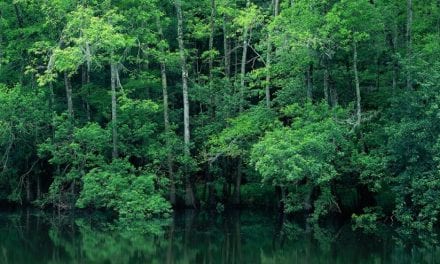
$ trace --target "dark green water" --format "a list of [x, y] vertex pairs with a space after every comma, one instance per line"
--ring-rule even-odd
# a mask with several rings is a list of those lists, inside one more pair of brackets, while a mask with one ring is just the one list
[[425, 237], [410, 235], [404, 236], [391, 229], [381, 229], [372, 234], [354, 232], [349, 225], [326, 224], [326, 227], [308, 226], [304, 222], [280, 221], [278, 217], [268, 212], [253, 212], [249, 211], [235, 212], [219, 215], [189, 211], [177, 213], [173, 219], [131, 223], [112, 221], [100, 216], [61, 216], [35, 211], [22, 211], [16, 212], [0, 213], [0, 263], [28, 264], [49, 263], [253, 263], [374, 263], [440, 263], [440, 248], [434, 235]]

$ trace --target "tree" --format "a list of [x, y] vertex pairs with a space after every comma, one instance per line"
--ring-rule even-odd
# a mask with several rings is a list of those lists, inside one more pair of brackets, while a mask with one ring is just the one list
[[[183, 28], [183, 16], [182, 11], [181, 4], [180, 0], [175, 0], [174, 2], [177, 14], [178, 24], [177, 24], [180, 61], [182, 74], [182, 90], [183, 94], [184, 120], [184, 149], [185, 157], [188, 161], [191, 157], [190, 148], [190, 121], [189, 110], [188, 87], [188, 73], [183, 35], [184, 35]], [[186, 206], [191, 206], [195, 207], [195, 200], [190, 177], [189, 172], [190, 171], [186, 171], [185, 179], [185, 183], [186, 189], [185, 202]]]
[[352, 64], [354, 77], [356, 96], [356, 118], [355, 125], [360, 126], [362, 118], [361, 101], [361, 94], [359, 73], [358, 66], [358, 47], [360, 43], [369, 39], [375, 32], [379, 32], [383, 25], [373, 4], [365, 1], [343, 0], [333, 6], [332, 10], [326, 15], [327, 23], [327, 34], [335, 34], [335, 38], [339, 38], [342, 48], [347, 49], [352, 51]]
[[[326, 104], [314, 106], [309, 103], [302, 108], [294, 104], [283, 110], [292, 120], [292, 124], [287, 127], [278, 128], [266, 133], [262, 139], [251, 148], [251, 161], [257, 171], [261, 174], [263, 183], [282, 188], [282, 198], [285, 212], [308, 211], [313, 209], [312, 220], [316, 221], [332, 210], [341, 211], [333, 191], [335, 181], [339, 175], [336, 159], [341, 159], [346, 152], [348, 131], [347, 127], [337, 123], [337, 118], [343, 118], [344, 114], [339, 108], [329, 112]], [[314, 193], [319, 193], [316, 199]]]

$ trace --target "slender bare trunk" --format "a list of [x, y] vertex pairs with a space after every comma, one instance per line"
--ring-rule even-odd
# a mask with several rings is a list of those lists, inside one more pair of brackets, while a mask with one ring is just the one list
[[64, 73], [64, 81], [66, 94], [68, 111], [68, 117], [70, 122], [74, 121], [73, 120], [74, 113], [73, 112], [73, 106], [72, 93], [72, 89], [71, 82], [70, 78], [67, 73]]
[[[246, 66], [247, 58], [248, 44], [249, 46], [248, 40], [249, 28], [246, 24], [243, 29], [243, 34], [242, 55], [240, 73], [240, 96], [239, 113], [243, 112], [244, 108], [244, 104], [245, 82]], [[240, 157], [239, 162], [237, 169], [237, 172], [234, 193], [234, 197], [233, 201], [235, 205], [240, 203], [240, 192], [242, 176], [242, 169], [241, 171], [242, 161]], [[251, 2], [248, 0], [246, 5], [249, 7]]]
[[356, 94], [356, 105], [357, 109], [356, 114], [357, 117], [356, 124], [358, 127], [361, 123], [361, 99], [360, 86], [358, 72], [358, 67], [357, 63], [358, 63], [357, 43], [356, 40], [355, 42], [354, 40], [353, 47], [353, 67], [355, 80]]
[[[267, 39], [266, 62], [266, 78], [265, 93], [265, 97], [266, 107], [270, 109], [270, 100], [271, 100], [270, 96], [270, 92], [271, 72], [271, 61], [272, 49], [271, 34], [270, 30], [268, 30]], [[276, 6], [275, 8], [276, 2], [272, 1], [273, 6], [274, 10], [274, 16], [276, 16]]]
[[407, 79], [406, 81], [407, 85], [407, 89], [412, 89], [412, 75], [411, 71], [412, 63], [412, 33], [413, 13], [413, 5], [412, 0], [407, 0], [407, 25], [406, 30], [407, 50]]
[[[215, 0], [211, 0], [211, 7], [210, 26], [209, 46], [209, 49], [211, 53], [213, 50], [214, 41], [215, 25], [216, 9], [216, 5]], [[209, 70], [210, 86], [212, 86], [212, 80], [213, 74], [212, 76], [213, 62], [213, 57], [214, 56], [210, 55], [209, 60]]]
[[310, 211], [312, 208], [312, 202], [313, 188], [314, 190], [313, 186], [307, 186], [306, 188], [308, 189], [305, 195], [303, 204], [306, 211]]
[[[89, 76], [88, 68], [86, 68], [83, 64], [82, 69], [82, 86], [84, 90], [84, 86], [89, 84], [90, 79]], [[88, 100], [89, 92], [89, 88], [87, 87], [86, 97], [82, 99], [85, 105], [86, 114], [87, 118], [88, 121], [92, 121], [91, 120], [90, 106]]]
[[[0, 71], [2, 67], [3, 53], [4, 53], [3, 50], [3, 46], [2, 48], [3, 42], [3, 34], [0, 34]], [[0, 12], [0, 14], [0, 20], [2, 17]], [[3, 29], [0, 28], [2, 31]]]
[[266, 66], [266, 83], [265, 92], [266, 98], [265, 96], [266, 102], [266, 107], [269, 108], [270, 108], [270, 102], [271, 100], [270, 95], [270, 91], [271, 83], [270, 85], [271, 79], [271, 56], [272, 50], [271, 35], [269, 32], [267, 42]]
[[324, 82], [323, 84], [324, 92], [325, 101], [328, 105], [329, 101], [329, 76], [328, 63], [326, 62], [324, 62]]
[[393, 27], [392, 39], [393, 57], [393, 70], [392, 83], [393, 93], [395, 92], [397, 88], [398, 78], [398, 61], [397, 57], [398, 47], [398, 30], [397, 21], [395, 21]]
[[[168, 83], [167, 78], [166, 65], [164, 57], [165, 55], [165, 51], [161, 44], [160, 49], [161, 56], [160, 61], [161, 76], [163, 97], [163, 107], [164, 123], [165, 133], [171, 133], [169, 118], [169, 113], [168, 90]], [[167, 138], [166, 142], [168, 150], [167, 155], [167, 160], [168, 174], [170, 182], [170, 193], [169, 191], [170, 198], [170, 202], [173, 206], [176, 202], [176, 189], [174, 177], [173, 166], [173, 159], [171, 151], [171, 146], [169, 141]], [[162, 27], [158, 16], [157, 21], [158, 32], [162, 41], [164, 39]]]
[[226, 78], [229, 78], [230, 76], [230, 69], [231, 71], [230, 61], [231, 59], [229, 45], [230, 47], [230, 39], [229, 41], [227, 26], [226, 15], [223, 15], [223, 35], [224, 55], [224, 60], [225, 74]]
[[[244, 108], [244, 102], [245, 84], [246, 64], [247, 60], [248, 44], [249, 46], [248, 40], [249, 28], [246, 24], [243, 29], [243, 36], [242, 53], [240, 77], [240, 100], [239, 111], [242, 112]], [[248, 0], [247, 3], [247, 7], [251, 6], [250, 5], [250, 1]]]
[[[24, 23], [22, 14], [21, 9], [19, 6], [19, 2], [14, 2], [13, 6], [14, 6], [15, 13], [17, 20], [19, 28], [23, 28], [24, 27]], [[20, 74], [21, 72], [19, 79], [21, 85], [23, 85], [23, 79], [25, 66], [24, 63], [25, 58], [24, 57], [25, 55], [24, 50], [22, 50], [20, 56], [21, 56], [20, 67]], [[21, 38], [23, 37], [23, 33], [19, 33], [19, 38]]]
[[[211, 7], [210, 26], [209, 49], [212, 53], [214, 46], [215, 25], [216, 11], [216, 4], [215, 0], [211, 0]], [[205, 192], [207, 188], [208, 194], [208, 200], [204, 200], [208, 203], [207, 204], [211, 205], [211, 201], [212, 195], [213, 190], [211, 182], [212, 180], [210, 166], [209, 164], [206, 170], [205, 187]], [[210, 92], [214, 92], [213, 83], [213, 57], [210, 53], [209, 62], [209, 84]], [[210, 115], [214, 121], [215, 118], [215, 111], [214, 107], [215, 103], [215, 97], [211, 95], [210, 104]]]
[[49, 82], [49, 91], [50, 95], [49, 102], [51, 114], [51, 137], [52, 143], [54, 142], [55, 134], [55, 120], [56, 116], [55, 107], [55, 96], [52, 82]]
[[111, 62], [111, 89], [112, 111], [112, 140], [113, 148], [112, 155], [113, 159], [119, 158], [118, 157], [118, 144], [117, 123], [117, 100], [116, 96], [117, 74], [117, 66], [115, 62]]
[[[266, 97], [266, 107], [270, 109], [271, 95], [270, 97], [271, 79], [271, 73], [272, 53], [272, 45], [271, 32], [269, 32], [268, 35], [267, 43], [266, 72], [266, 87], [265, 91]], [[273, 8], [274, 12], [273, 13], [274, 17], [278, 16], [279, 12], [279, 0], [273, 0]]]
[[[215, 0], [211, 0], [211, 7], [210, 26], [209, 47], [211, 53], [214, 49], [214, 43], [215, 27], [216, 9], [216, 5]], [[209, 84], [210, 92], [212, 93], [214, 89], [213, 86], [213, 60], [214, 58], [212, 52], [209, 57]], [[215, 110], [216, 100], [215, 96], [210, 96], [210, 103], [208, 107], [210, 115], [210, 116], [213, 120], [215, 117]]]
[[246, 65], [248, 46], [248, 28], [246, 27], [244, 28], [243, 43], [243, 48], [241, 64], [240, 79], [240, 100], [239, 111], [242, 112], [244, 108], [244, 103], [245, 85]]
[[280, 7], [280, 1], [278, 0], [274, 0], [274, 16], [278, 16]]
[[[238, 60], [239, 60], [238, 57], [239, 56], [236, 48], [234, 48], [234, 81], [237, 82], [238, 70], [238, 63], [239, 65]], [[234, 40], [234, 47], [237, 47], [239, 44], [239, 40], [240, 39], [236, 38]], [[235, 93], [235, 90], [234, 91]]]
[[336, 88], [334, 85], [330, 85], [330, 98], [332, 107], [336, 107], [338, 104], [338, 96]]
[[[181, 0], [175, 0], [174, 2], [176, 7], [178, 24], [177, 23], [179, 49], [182, 77], [183, 106], [184, 110], [184, 153], [186, 158], [189, 159], [190, 157], [190, 137], [189, 110], [188, 87], [188, 71], [186, 61], [186, 57], [184, 44], [183, 37], [183, 18], [181, 6]], [[186, 189], [185, 202], [186, 206], [190, 206], [195, 207], [195, 200], [190, 177], [188, 170], [186, 169], [185, 181]]]

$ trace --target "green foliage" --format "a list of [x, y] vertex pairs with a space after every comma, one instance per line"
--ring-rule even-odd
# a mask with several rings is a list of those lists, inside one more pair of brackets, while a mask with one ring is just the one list
[[23, 189], [24, 180], [29, 173], [28, 171], [33, 169], [40, 170], [41, 168], [38, 162], [36, 144], [43, 142], [46, 136], [49, 131], [50, 115], [45, 99], [44, 91], [38, 90], [30, 91], [18, 85], [12, 88], [8, 88], [0, 84], [0, 200], [8, 200], [21, 203], [24, 196]]
[[69, 164], [69, 167], [79, 170], [87, 170], [103, 164], [105, 160], [103, 154], [108, 145], [109, 139], [110, 137], [108, 132], [95, 123], [90, 123], [81, 128], [73, 128], [73, 134], [71, 135], [72, 126], [66, 116], [62, 115], [57, 118], [55, 134], [53, 139], [48, 139], [45, 143], [41, 144], [39, 150], [42, 157], [47, 153], [51, 155], [49, 162], [55, 165], [64, 165]]
[[211, 151], [212, 154], [220, 153], [227, 156], [236, 157], [247, 154], [249, 150], [250, 144], [263, 134], [265, 130], [270, 130], [280, 125], [275, 118], [275, 113], [261, 106], [257, 106], [249, 110], [235, 118], [229, 120], [229, 126], [219, 133], [210, 139]]
[[150, 173], [136, 171], [134, 167], [126, 161], [122, 160], [114, 160], [111, 164], [98, 168], [93, 169], [83, 177], [83, 189], [76, 205], [80, 208], [90, 207], [111, 209], [117, 212], [120, 218], [149, 218], [153, 216], [168, 216], [171, 209], [170, 205], [161, 195], [159, 191], [156, 187], [156, 176]]
[[118, 124], [118, 128], [120, 140], [120, 148], [124, 155], [128, 157], [147, 158], [152, 160], [160, 158], [158, 149], [160, 146], [156, 135], [157, 131], [157, 124], [154, 120], [160, 106], [150, 100], [134, 100], [123, 96], [119, 98], [120, 107], [120, 111]]
[[57, 202], [59, 206], [67, 200], [71, 200], [75, 197], [64, 197], [62, 200], [61, 197], [67, 188], [74, 188], [78, 181], [90, 170], [98, 166], [104, 165], [106, 161], [105, 156], [105, 151], [107, 150], [110, 137], [108, 132], [95, 123], [90, 123], [81, 128], [74, 128], [65, 114], [56, 118], [55, 123], [56, 128], [53, 138], [47, 139], [47, 141], [39, 145], [38, 151], [41, 158], [48, 158], [49, 162], [59, 168], [54, 180], [50, 186], [46, 197], [38, 203], [44, 205]]
[[361, 229], [367, 232], [371, 232], [371, 233], [377, 230], [378, 221], [382, 218], [383, 218], [383, 213], [381, 212], [381, 208], [364, 208], [363, 210], [363, 214], [358, 215], [353, 213], [352, 218], [353, 222], [354, 221], [353, 229]]
[[322, 215], [326, 215], [329, 209], [339, 208], [331, 191], [332, 182], [339, 176], [338, 170], [335, 166], [335, 162], [347, 155], [348, 128], [339, 122], [333, 114], [343, 115], [337, 110], [329, 110], [325, 104], [316, 106], [308, 104], [303, 108], [296, 104], [288, 107], [283, 111], [293, 120], [291, 125], [266, 133], [262, 139], [252, 147], [251, 158], [256, 170], [261, 174], [263, 182], [274, 186], [279, 186], [288, 190], [288, 194], [285, 200], [285, 212], [293, 212], [308, 209], [314, 190], [319, 190], [319, 194], [314, 203], [314, 213], [313, 220], [317, 220]]
[[243, 10], [240, 10], [240, 14], [236, 17], [234, 22], [240, 27], [245, 28], [251, 28], [262, 21], [263, 19], [260, 8], [256, 5], [252, 4], [248, 6]]
[[[433, 230], [439, 222], [440, 111], [440, 38], [438, 32], [440, 9], [437, 0], [412, 1], [382, 0], [371, 1], [349, 0], [237, 1], [227, 0], [181, 1], [183, 21], [178, 21], [172, 1], [145, 0], [91, 1], [53, 1], [19, 0], [0, 2], [0, 202], [31, 203], [68, 209], [77, 205], [113, 210], [123, 218], [149, 217], [169, 213], [169, 205], [163, 197], [177, 195], [175, 206], [181, 206], [183, 193], [199, 198], [201, 206], [223, 209], [229, 206], [282, 204], [287, 213], [306, 211], [315, 223], [332, 214], [352, 215], [363, 210], [365, 214], [354, 216], [355, 225], [371, 227], [376, 220], [394, 219], [406, 229]], [[189, 105], [184, 107], [181, 78], [188, 77]], [[189, 123], [190, 155], [186, 155], [183, 137]], [[182, 26], [184, 50], [180, 50], [176, 36], [177, 25]], [[180, 51], [186, 56], [187, 73], [180, 66]], [[352, 110], [354, 101], [359, 112], [359, 125]], [[273, 3], [281, 4], [277, 13]]]

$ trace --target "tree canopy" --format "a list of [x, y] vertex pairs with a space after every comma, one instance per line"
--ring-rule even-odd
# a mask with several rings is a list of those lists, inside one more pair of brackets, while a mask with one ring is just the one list
[[279, 207], [285, 214], [306, 213], [313, 223], [336, 214], [361, 223], [371, 221], [397, 221], [403, 226], [418, 229], [434, 229], [440, 213], [440, 28], [440, 3], [436, 0], [415, 1], [379, 0], [274, 0], [270, 1], [256, 0], [142, 0], [70, 1], [4, 0], [0, 5], [0, 201], [17, 204], [29, 204], [66, 210], [74, 207], [107, 209], [116, 212], [121, 218], [140, 218], [169, 215], [173, 207], [222, 208], [234, 206]]

